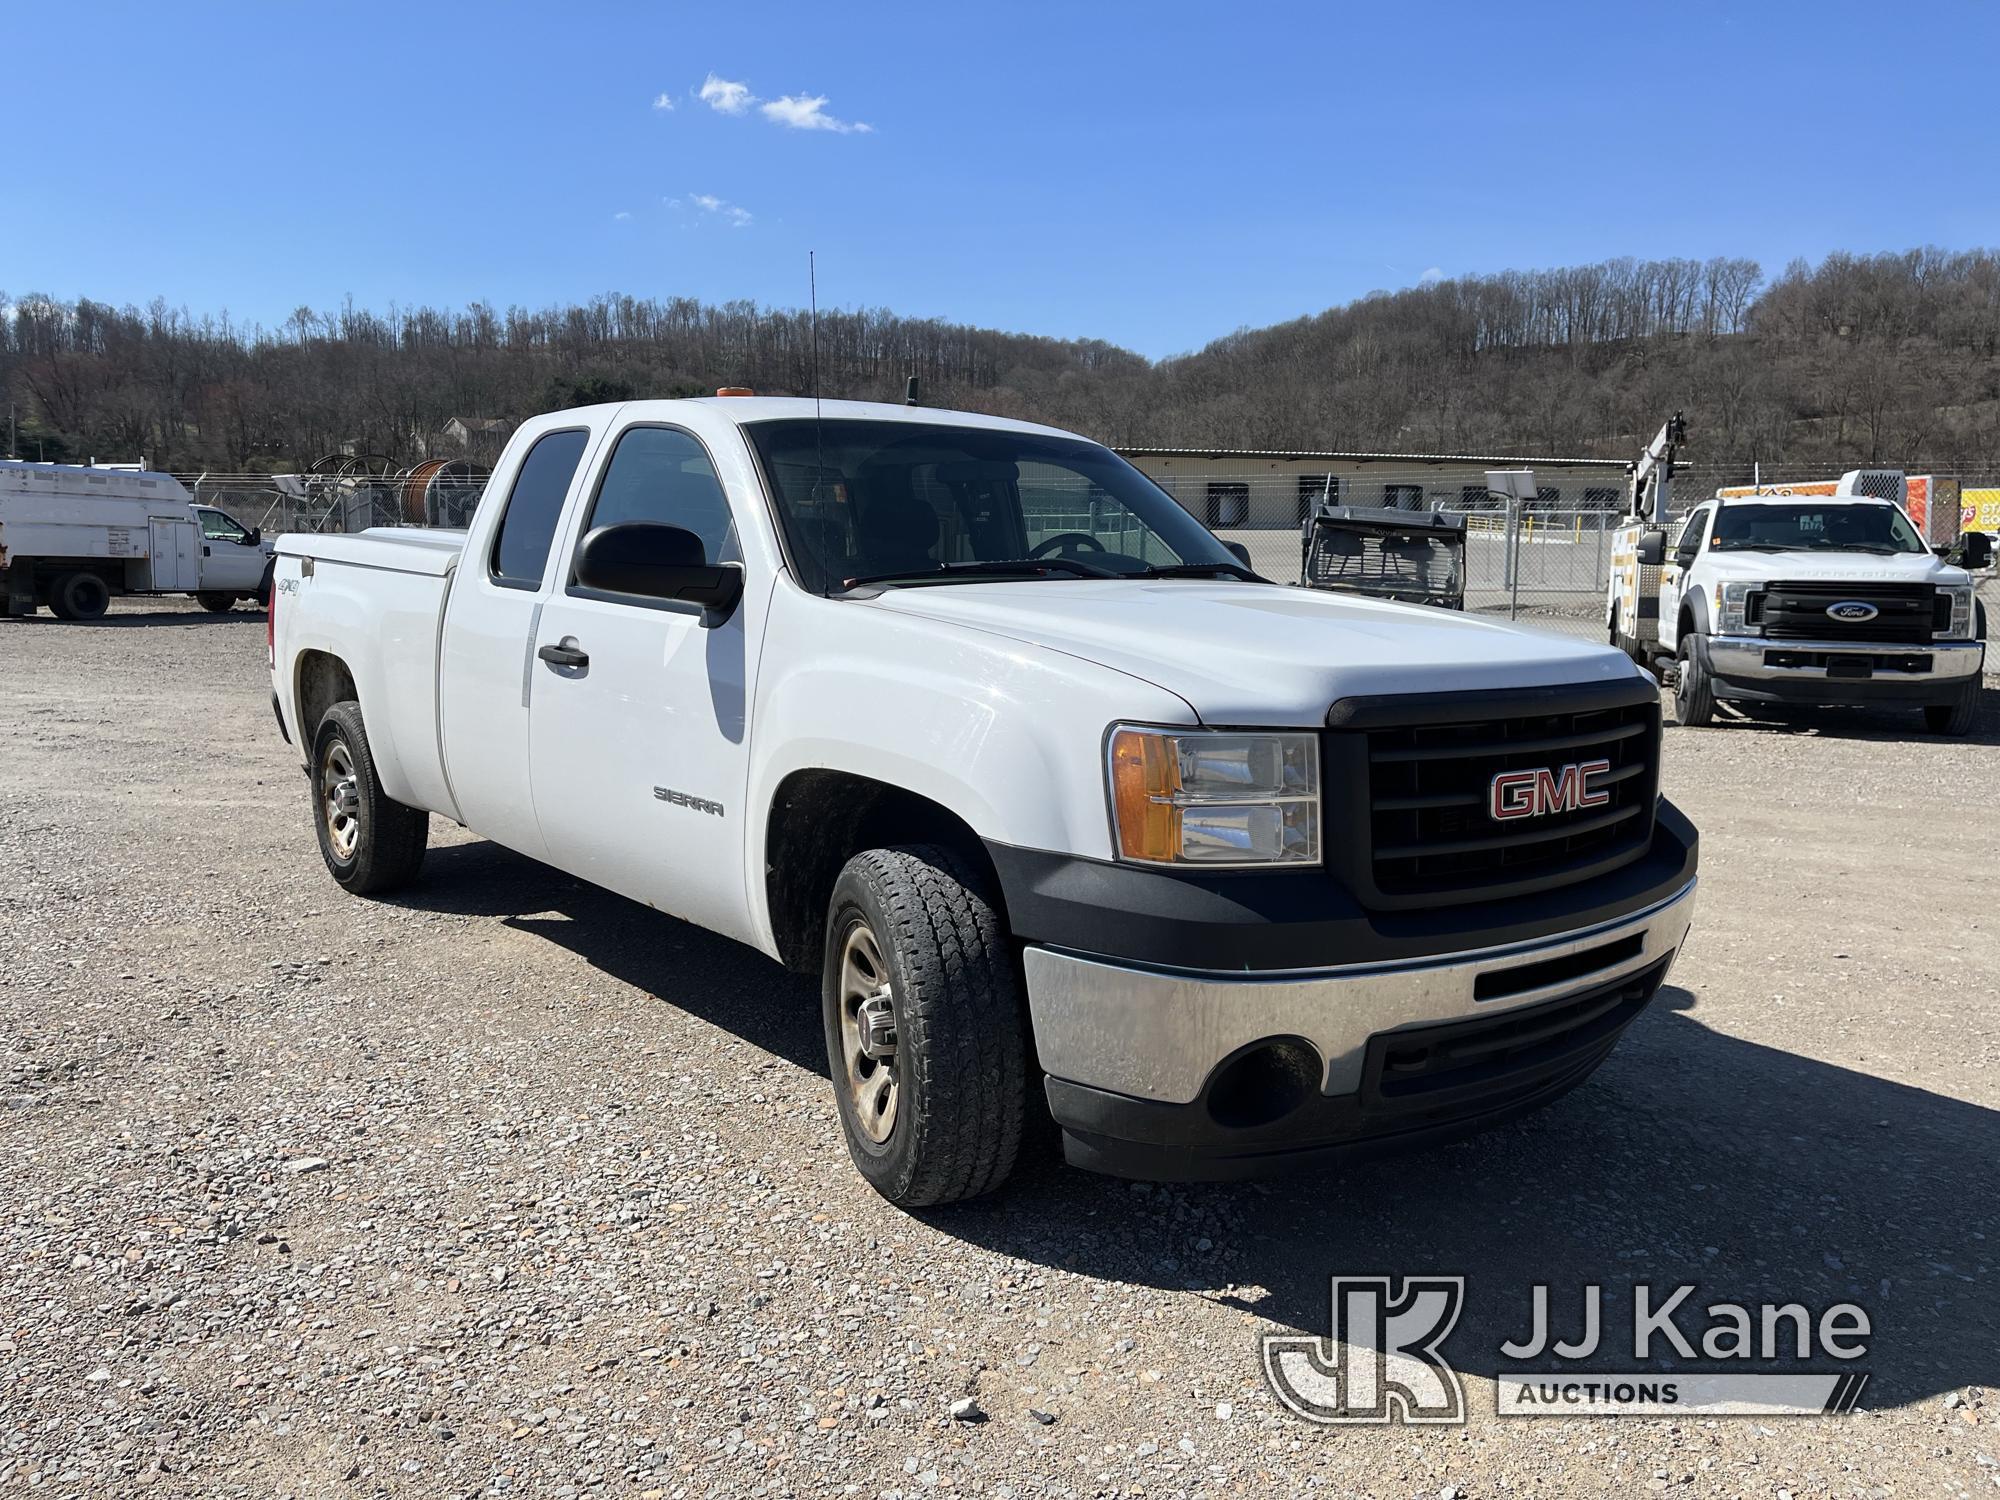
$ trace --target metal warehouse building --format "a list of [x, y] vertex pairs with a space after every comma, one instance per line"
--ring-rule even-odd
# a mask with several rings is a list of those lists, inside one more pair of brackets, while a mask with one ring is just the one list
[[1121, 454], [1170, 493], [1210, 528], [1255, 530], [1297, 527], [1311, 502], [1330, 492], [1336, 503], [1418, 510], [1488, 508], [1486, 472], [1496, 469], [1532, 469], [1539, 489], [1535, 509], [1554, 512], [1619, 511], [1624, 501], [1627, 465], [1621, 461], [1583, 458], [1169, 448], [1123, 448]]

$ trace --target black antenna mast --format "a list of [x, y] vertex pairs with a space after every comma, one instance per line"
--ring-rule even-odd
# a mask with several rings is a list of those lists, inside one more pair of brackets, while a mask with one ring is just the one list
[[815, 406], [815, 451], [816, 461], [813, 494], [816, 503], [820, 500], [820, 488], [824, 478], [824, 463], [818, 340], [817, 333], [816, 270], [816, 252], [809, 250], [809, 285], [811, 364], [811, 377]]

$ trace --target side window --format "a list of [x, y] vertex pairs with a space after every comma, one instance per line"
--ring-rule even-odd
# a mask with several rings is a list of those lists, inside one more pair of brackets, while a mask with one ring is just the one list
[[1690, 517], [1681, 534], [1676, 551], [1676, 560], [1682, 567], [1691, 566], [1706, 535], [1711, 513], [1709, 509], [1704, 507], [1696, 510]]
[[202, 534], [205, 539], [241, 542], [247, 538], [247, 530], [225, 513], [208, 509], [203, 509], [198, 512]]
[[740, 545], [726, 496], [703, 445], [688, 433], [672, 428], [639, 426], [626, 430], [618, 440], [583, 532], [618, 524], [638, 522], [677, 526], [699, 535], [710, 563], [741, 561]]
[[540, 584], [567, 492], [588, 440], [587, 431], [573, 429], [548, 433], [534, 443], [516, 477], [494, 540], [489, 567], [493, 580], [509, 587], [532, 588]]

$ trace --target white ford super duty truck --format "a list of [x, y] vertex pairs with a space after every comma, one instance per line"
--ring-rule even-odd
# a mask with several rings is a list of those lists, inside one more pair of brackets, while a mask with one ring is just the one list
[[1951, 548], [1932, 549], [1901, 507], [1889, 500], [1844, 490], [1812, 496], [1781, 490], [1741, 497], [1722, 492], [1688, 512], [1669, 550], [1667, 534], [1638, 522], [1626, 528], [1614, 553], [1608, 608], [1611, 638], [1641, 658], [1658, 651], [1675, 657], [1676, 718], [1685, 727], [1712, 724], [1717, 704], [1900, 705], [1921, 709], [1929, 731], [1961, 736], [1971, 732], [1980, 698], [1987, 623], [1972, 573], [1936, 554], [1949, 551], [1973, 568], [1990, 564], [1991, 539], [1975, 532]]
[[732, 398], [609, 404], [537, 417], [516, 432], [467, 530], [288, 536], [279, 541], [270, 649], [277, 717], [307, 770], [320, 848], [334, 879], [356, 894], [388, 890], [418, 872], [430, 815], [820, 975], [826, 1051], [849, 1151], [876, 1189], [907, 1206], [970, 1197], [1006, 1178], [1033, 1114], [1052, 1115], [1072, 1163], [1136, 1177], [1212, 1178], [1442, 1138], [1541, 1105], [1587, 1077], [1656, 992], [1688, 930], [1695, 890], [1696, 834], [1659, 792], [1660, 708], [1655, 683], [1617, 650], [1391, 602], [1281, 587], [1262, 580], [1161, 490], [1104, 447], [1052, 429], [949, 411], [811, 400]]

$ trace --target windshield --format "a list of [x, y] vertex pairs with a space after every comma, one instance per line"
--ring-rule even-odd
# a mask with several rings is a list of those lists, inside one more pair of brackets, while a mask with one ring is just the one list
[[1890, 553], [1924, 553], [1928, 548], [1899, 508], [1886, 503], [1727, 502], [1716, 513], [1711, 543], [1712, 550], [1839, 550]]
[[859, 580], [967, 583], [1009, 577], [1129, 576], [1189, 565], [1241, 573], [1236, 559], [1174, 500], [1122, 459], [1095, 443], [1028, 433], [890, 421], [784, 420], [746, 424], [805, 586], [826, 594]]

